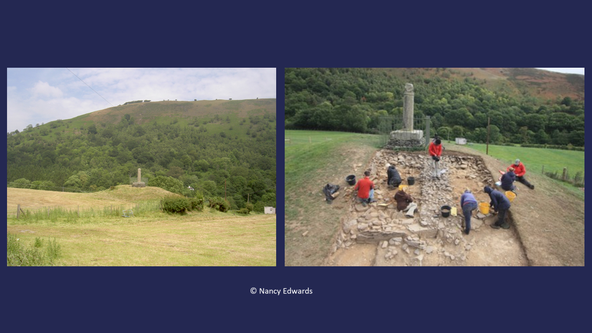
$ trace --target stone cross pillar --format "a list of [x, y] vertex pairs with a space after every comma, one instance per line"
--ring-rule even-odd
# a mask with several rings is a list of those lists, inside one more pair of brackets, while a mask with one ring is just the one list
[[138, 168], [137, 182], [133, 182], [132, 185], [132, 187], [145, 187], [146, 185], [145, 183], [141, 181], [141, 170], [142, 169]]
[[413, 125], [414, 103], [414, 88], [412, 83], [406, 83], [405, 86], [403, 112], [403, 129], [407, 131], [413, 131]]

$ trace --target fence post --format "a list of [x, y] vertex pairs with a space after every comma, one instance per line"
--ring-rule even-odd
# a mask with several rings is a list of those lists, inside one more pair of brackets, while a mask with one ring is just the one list
[[426, 116], [426, 147], [429, 146], [430, 138], [430, 116]]
[[20, 215], [20, 204], [18, 204], [17, 207], [17, 219], [19, 219]]
[[565, 181], [566, 181], [567, 172], [567, 168], [565, 167], [564, 166], [563, 171], [562, 180]]

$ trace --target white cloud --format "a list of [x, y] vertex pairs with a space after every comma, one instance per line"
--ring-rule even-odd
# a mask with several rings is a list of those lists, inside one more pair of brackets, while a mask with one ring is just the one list
[[47, 82], [39, 81], [33, 86], [32, 91], [33, 95], [36, 96], [57, 97], [61, 97], [63, 94], [61, 90], [59, 88], [50, 86]]
[[189, 101], [197, 100], [276, 98], [276, 68], [228, 68], [222, 69], [210, 68], [55, 68], [53, 69], [10, 69], [8, 77], [8, 122], [8, 130], [23, 129], [28, 125], [62, 119], [69, 119], [79, 115], [100, 110], [134, 100], [146, 99], [154, 101], [170, 100]]

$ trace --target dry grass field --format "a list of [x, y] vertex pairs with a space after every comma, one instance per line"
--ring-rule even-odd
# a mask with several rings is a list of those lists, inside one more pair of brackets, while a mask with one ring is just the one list
[[[204, 212], [191, 212], [182, 216], [163, 213], [159, 210], [135, 213], [133, 217], [125, 218], [118, 214], [111, 216], [93, 216], [82, 214], [80, 218], [66, 220], [65, 218], [39, 219], [7, 217], [7, 232], [17, 236], [22, 244], [31, 246], [36, 239], [57, 241], [61, 248], [61, 254], [54, 264], [58, 266], [274, 266], [276, 262], [276, 216], [257, 214], [243, 216], [212, 211], [205, 207]], [[15, 212], [18, 203], [27, 210], [39, 209], [44, 213], [47, 206], [76, 209], [79, 205], [81, 211], [96, 210], [109, 206], [130, 207], [142, 202], [158, 201], [162, 196], [171, 194], [159, 188], [133, 188], [129, 186], [119, 186], [114, 190], [88, 194], [79, 194], [45, 191], [14, 189], [7, 189], [7, 208]]]

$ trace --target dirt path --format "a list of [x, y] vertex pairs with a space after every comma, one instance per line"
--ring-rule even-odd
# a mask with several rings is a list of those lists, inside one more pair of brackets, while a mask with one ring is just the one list
[[[341, 218], [341, 226], [333, 252], [324, 263], [328, 265], [345, 266], [420, 266], [475, 266], [584, 265], [584, 232], [583, 203], [555, 186], [553, 181], [536, 175], [528, 177], [536, 186], [535, 191], [518, 184], [518, 196], [511, 209], [511, 228], [507, 230], [496, 230], [489, 227], [496, 220], [495, 216], [474, 216], [472, 220], [473, 229], [470, 235], [461, 234], [462, 217], [434, 218], [438, 208], [444, 204], [458, 207], [460, 195], [467, 188], [471, 188], [479, 202], [489, 202], [488, 196], [482, 190], [484, 185], [492, 185], [499, 175], [498, 170], [503, 170], [507, 167], [489, 156], [482, 156], [469, 149], [454, 146], [448, 148], [442, 162], [447, 171], [440, 179], [432, 179], [429, 161], [425, 159], [425, 154], [397, 153], [390, 151], [378, 151], [367, 166], [373, 170], [372, 176], [377, 188], [377, 203], [364, 209], [354, 203], [352, 190], [343, 181], [346, 190], [342, 200], [347, 212]], [[403, 178], [413, 176], [420, 181], [406, 191], [413, 196], [419, 207], [413, 219], [406, 218], [401, 214], [397, 215], [391, 203], [396, 190], [386, 188], [386, 162], [396, 165]]]

